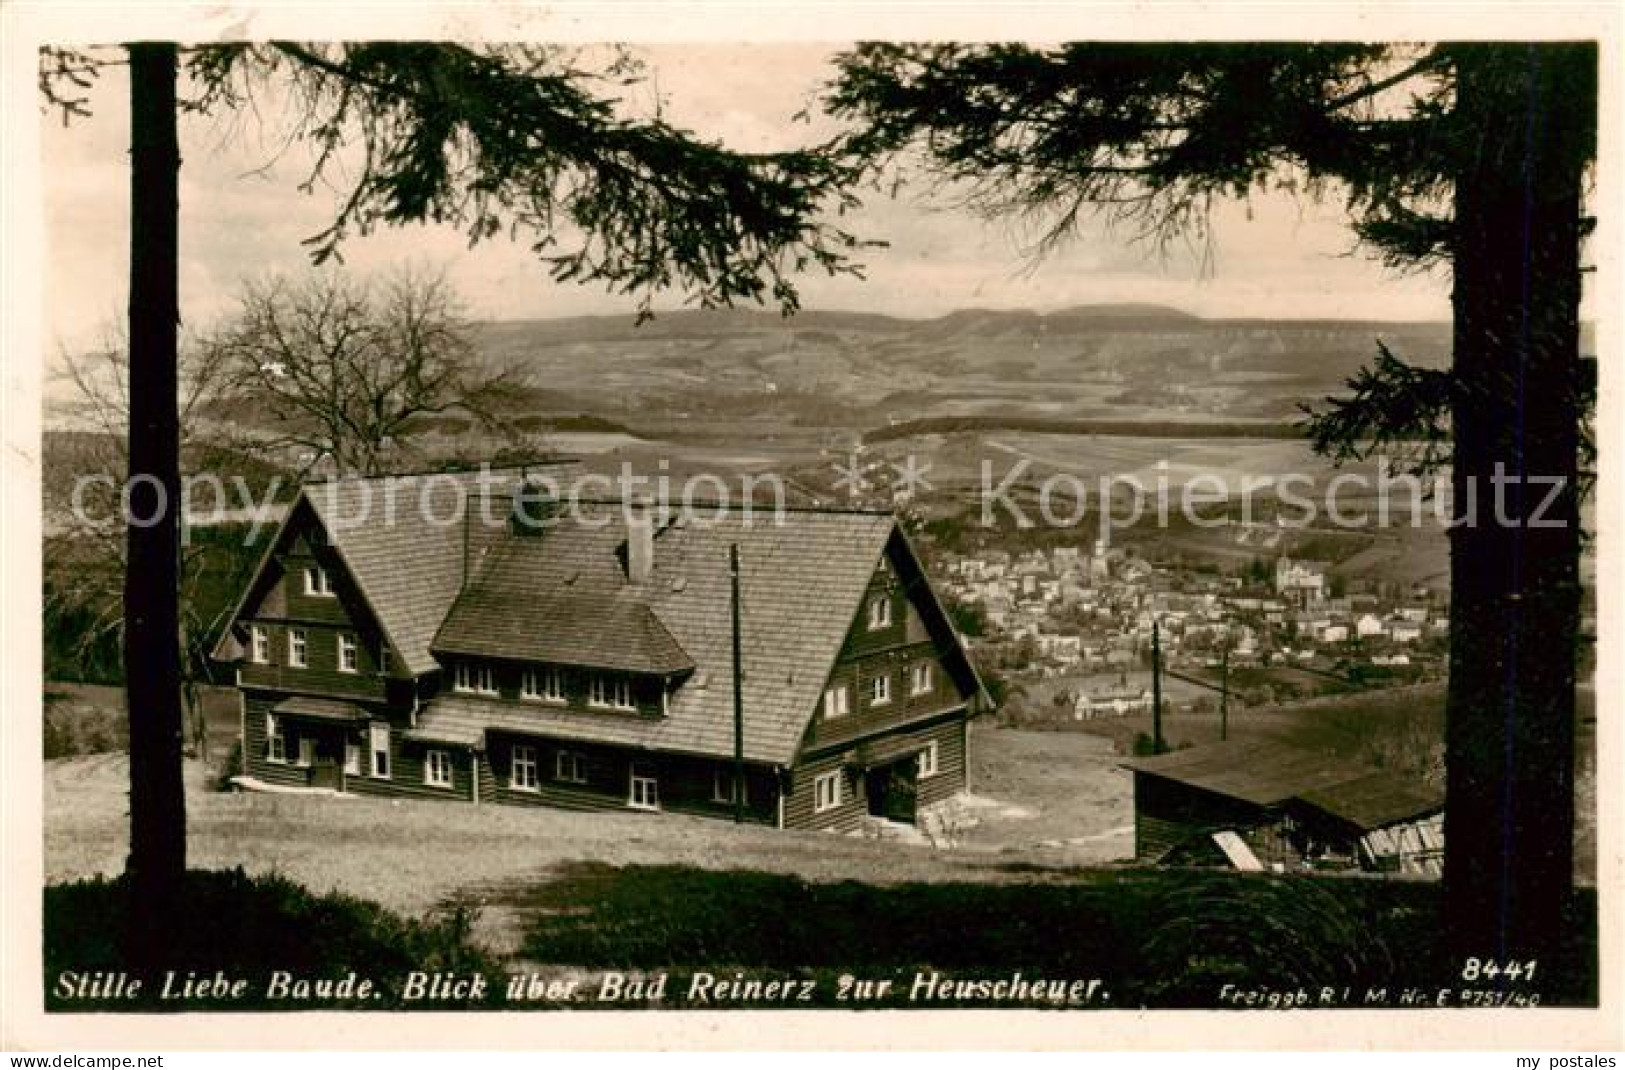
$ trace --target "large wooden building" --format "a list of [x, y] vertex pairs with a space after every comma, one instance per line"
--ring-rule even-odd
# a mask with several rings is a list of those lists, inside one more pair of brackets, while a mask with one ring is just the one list
[[[583, 809], [622, 809], [732, 816], [739, 790], [748, 820], [778, 826], [851, 831], [868, 815], [908, 821], [966, 788], [967, 720], [986, 702], [986, 692], [906, 537], [888, 513], [819, 509], [697, 509], [695, 516], [617, 502], [556, 504], [526, 483], [477, 491], [473, 476], [440, 475], [313, 484], [303, 489], [244, 592], [216, 657], [235, 663], [241, 696], [245, 786]], [[742, 782], [736, 775], [730, 548], [741, 561]]]
[[1444, 797], [1441, 789], [1332, 754], [1267, 740], [1222, 742], [1123, 763], [1134, 775], [1136, 857], [1139, 861], [1164, 864], [1225, 866], [1243, 869], [1285, 868], [1360, 869], [1437, 877], [1442, 862]]

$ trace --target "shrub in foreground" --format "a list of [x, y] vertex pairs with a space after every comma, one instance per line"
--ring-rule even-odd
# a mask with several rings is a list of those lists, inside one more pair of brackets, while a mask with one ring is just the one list
[[375, 903], [337, 893], [318, 895], [281, 876], [251, 876], [239, 870], [189, 872], [168, 917], [160, 921], [169, 931], [165, 968], [182, 981], [187, 975], [212, 976], [216, 970], [247, 981], [248, 999], [223, 1004], [217, 999], [158, 999], [165, 977], [144, 978], [140, 999], [72, 999], [61, 976], [130, 973], [124, 950], [132, 925], [151, 921], [132, 917], [125, 877], [97, 878], [46, 887], [44, 898], [44, 956], [46, 1003], [48, 1010], [215, 1010], [266, 1007], [308, 1008], [311, 1003], [264, 998], [274, 972], [312, 981], [341, 979], [351, 972], [374, 981], [379, 994], [364, 1000], [321, 1002], [323, 1010], [346, 1005], [378, 1010], [400, 1005], [400, 983], [411, 971], [496, 972], [498, 963], [470, 940], [472, 915], [464, 908], [426, 919], [403, 918]]

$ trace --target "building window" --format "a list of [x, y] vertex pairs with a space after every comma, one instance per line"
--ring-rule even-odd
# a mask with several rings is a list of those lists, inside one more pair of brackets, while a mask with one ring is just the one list
[[538, 789], [538, 772], [536, 747], [529, 745], [514, 745], [510, 755], [510, 787], [521, 790], [534, 791]]
[[359, 668], [358, 653], [358, 646], [356, 638], [352, 635], [340, 633], [337, 638], [338, 650], [338, 667], [340, 672], [349, 673], [357, 673]]
[[304, 569], [304, 590], [306, 595], [326, 597], [333, 596], [334, 592], [331, 583], [331, 579], [327, 571], [319, 565], [314, 565]]
[[834, 719], [844, 716], [849, 713], [849, 693], [847, 687], [843, 685], [837, 685], [827, 689], [824, 695], [824, 715], [826, 719]]
[[658, 781], [647, 768], [633, 765], [630, 772], [630, 791], [628, 801], [628, 807], [643, 810], [659, 810]]
[[441, 749], [431, 749], [426, 752], [424, 763], [424, 783], [430, 786], [452, 788], [452, 765], [449, 751]]
[[563, 672], [557, 669], [528, 669], [522, 674], [521, 697], [527, 700], [554, 703], [563, 703], [565, 699]]
[[868, 685], [869, 703], [872, 706], [884, 705], [890, 702], [891, 696], [889, 675], [881, 674], [871, 678]]
[[267, 736], [266, 757], [268, 761], [282, 763], [286, 761], [286, 742], [282, 722], [275, 714], [266, 714], [266, 730]]
[[840, 771], [819, 775], [814, 781], [814, 812], [825, 812], [840, 805], [843, 797], [843, 779]]
[[595, 707], [628, 710], [635, 709], [632, 697], [630, 679], [626, 677], [601, 674], [592, 676], [589, 693], [589, 704]]
[[267, 665], [270, 661], [271, 641], [268, 629], [261, 625], [252, 625], [250, 629], [251, 641], [250, 660], [255, 663]]
[[585, 765], [582, 754], [569, 751], [558, 751], [555, 757], [555, 779], [563, 782], [579, 784], [586, 783]]
[[316, 740], [314, 736], [299, 736], [299, 764], [307, 769], [316, 764]]
[[493, 673], [489, 664], [466, 661], [457, 661], [454, 670], [454, 690], [459, 692], [492, 695], [497, 694]]
[[346, 775], [360, 776], [361, 772], [361, 764], [362, 746], [357, 740], [346, 740], [344, 754], [344, 771]]
[[748, 802], [748, 787], [743, 777], [736, 779], [736, 770], [730, 766], [719, 766], [714, 771], [712, 801], [719, 803], [733, 804], [737, 801]]
[[892, 624], [892, 601], [889, 592], [875, 595], [869, 599], [867, 617], [868, 627], [872, 630], [886, 628]]
[[937, 741], [932, 741], [927, 746], [917, 757], [917, 778], [924, 779], [936, 775], [938, 771], [939, 753], [939, 747]]
[[387, 723], [378, 722], [370, 725], [370, 756], [371, 760], [370, 775], [376, 779], [390, 779], [390, 728]]
[[910, 694], [916, 696], [926, 694], [933, 689], [933, 679], [932, 666], [930, 662], [920, 662], [912, 666], [910, 670]]
[[307, 667], [307, 632], [303, 629], [290, 629], [288, 636], [288, 662], [291, 667]]

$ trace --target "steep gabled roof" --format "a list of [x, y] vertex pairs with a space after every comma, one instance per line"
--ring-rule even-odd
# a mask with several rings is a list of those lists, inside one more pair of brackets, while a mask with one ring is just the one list
[[[313, 513], [405, 668], [414, 676], [439, 669], [429, 645], [463, 584], [467, 535], [465, 518], [481, 507], [467, 496], [481, 485], [482, 472], [456, 472], [337, 480], [303, 486], [279, 532], [266, 551], [232, 615], [234, 624], [260, 586], [289, 525], [307, 508]], [[520, 469], [488, 470], [482, 475], [494, 500], [507, 507], [505, 495], [522, 475]], [[217, 648], [217, 658], [230, 655], [230, 628]]]
[[[659, 530], [652, 575], [646, 584], [627, 585], [619, 556], [627, 531], [619, 505], [605, 505], [585, 524], [562, 520], [538, 536], [514, 536], [489, 554], [470, 591], [500, 582], [512, 599], [522, 598], [526, 577], [573, 578], [567, 586], [581, 598], [638, 599], [679, 646], [694, 670], [671, 694], [665, 717], [642, 717], [535, 710], [514, 711], [499, 702], [463, 695], [438, 696], [420, 711], [419, 730], [470, 739], [480, 726], [517, 728], [569, 738], [592, 739], [681, 753], [727, 755], [733, 750], [733, 717], [729, 545], [740, 546], [745, 750], [748, 760], [786, 765], [792, 761], [853, 619], [896, 526], [890, 514], [823, 510], [760, 510], [747, 521], [738, 508], [718, 520], [696, 519]], [[509, 600], [506, 610], [526, 616], [527, 627], [557, 628], [585, 640], [593, 634], [566, 617], [551, 619]], [[493, 591], [489, 612], [500, 613], [505, 604]], [[568, 609], [569, 600], [547, 604]], [[490, 647], [468, 652], [492, 654]]]
[[463, 516], [467, 495], [475, 480], [473, 472], [372, 480], [348, 479], [305, 487], [304, 492], [326, 530], [330, 545], [337, 551], [407, 670], [415, 676], [439, 668], [429, 649], [433, 637], [462, 586], [466, 534], [464, 521], [448, 519]]

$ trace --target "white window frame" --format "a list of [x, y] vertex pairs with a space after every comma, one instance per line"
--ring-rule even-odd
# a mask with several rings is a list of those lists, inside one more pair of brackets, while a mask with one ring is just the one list
[[869, 600], [867, 608], [867, 625], [869, 630], [879, 630], [890, 626], [893, 622], [892, 597], [888, 591], [872, 595]]
[[331, 578], [325, 567], [319, 564], [315, 564], [306, 567], [304, 571], [304, 592], [307, 596], [320, 597], [334, 597], [335, 593], [332, 585]]
[[290, 667], [308, 668], [308, 634], [306, 629], [298, 628], [290, 628], [288, 632], [288, 663]]
[[271, 638], [269, 629], [263, 625], [255, 624], [250, 626], [250, 662], [257, 664], [269, 664], [271, 659]]
[[868, 687], [869, 706], [872, 708], [891, 704], [891, 679], [889, 673], [879, 673], [869, 678]]
[[640, 773], [639, 766], [634, 764], [629, 771], [629, 792], [627, 806], [632, 809], [650, 811], [660, 810], [658, 777]]
[[359, 672], [359, 646], [357, 638], [353, 635], [348, 633], [338, 633], [337, 638], [337, 666], [339, 672], [353, 674]]
[[343, 771], [348, 776], [361, 776], [362, 744], [354, 739], [346, 739], [344, 747], [344, 758]]
[[566, 702], [563, 671], [556, 668], [530, 668], [523, 671], [521, 682], [521, 696], [523, 700], [548, 704], [561, 705]]
[[849, 688], [843, 684], [828, 687], [824, 693], [823, 708], [825, 719], [836, 719], [847, 716], [850, 712], [850, 695]]
[[515, 744], [510, 748], [509, 759], [509, 788], [516, 790], [534, 792], [539, 790], [539, 771], [537, 761], [537, 747], [529, 744]]
[[624, 675], [600, 673], [592, 675], [589, 684], [588, 705], [595, 708], [619, 710], [636, 710], [636, 705], [632, 693], [631, 680]]
[[562, 783], [583, 784], [587, 782], [584, 757], [581, 753], [567, 750], [560, 750], [555, 753], [555, 764], [554, 779]]
[[390, 743], [390, 725], [386, 722], [373, 722], [369, 725], [368, 776], [374, 779], [386, 780], [391, 779], [391, 769], [392, 759]]
[[424, 783], [430, 787], [453, 788], [453, 770], [450, 752], [442, 748], [433, 748], [425, 751], [423, 767]]
[[817, 776], [814, 781], [814, 813], [824, 813], [839, 807], [844, 802], [844, 778], [841, 772], [839, 770]]
[[275, 713], [266, 713], [266, 761], [281, 764], [286, 764], [286, 736], [281, 720]]
[[736, 802], [735, 793], [736, 783], [740, 797], [738, 800], [748, 805], [749, 800], [748, 785], [748, 775], [735, 780], [735, 769], [731, 766], [718, 766], [714, 770], [712, 802], [732, 805]]
[[938, 741], [932, 740], [916, 757], [916, 777], [921, 780], [936, 776], [940, 770], [940, 751]]
[[490, 696], [498, 694], [494, 673], [489, 663], [467, 660], [458, 660], [454, 665], [453, 688], [455, 692]]
[[910, 696], [918, 696], [929, 693], [934, 688], [933, 665], [928, 661], [920, 661], [910, 667]]

